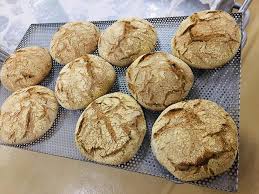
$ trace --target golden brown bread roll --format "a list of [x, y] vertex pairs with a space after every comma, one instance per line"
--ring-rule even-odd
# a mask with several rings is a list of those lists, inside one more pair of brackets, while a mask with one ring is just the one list
[[206, 69], [210, 69], [218, 67], [224, 65], [234, 57], [239, 48], [241, 40], [241, 32], [240, 28], [233, 17], [227, 13], [223, 11], [202, 11], [193, 14], [183, 21], [180, 25], [175, 35], [172, 39], [172, 50], [173, 54], [181, 59], [191, 66], [197, 68]]
[[147, 21], [143, 19], [135, 18], [128, 18], [119, 20], [106, 29], [101, 35], [99, 41], [98, 45], [98, 49], [100, 56], [112, 64], [118, 66], [127, 66], [132, 63], [135, 59], [141, 55], [148, 53], [154, 49], [157, 39], [157, 34], [155, 29], [152, 24]]
[[102, 163], [116, 165], [126, 162], [134, 156], [138, 150], [142, 142], [146, 132], [146, 122], [141, 108], [133, 98], [126, 94], [118, 92], [102, 96], [91, 103], [82, 114], [79, 119], [76, 126], [75, 139], [77, 147], [84, 156], [91, 160]]
[[59, 63], [64, 65], [74, 60], [79, 57], [83, 56], [87, 54], [92, 53], [96, 50], [100, 33], [99, 29], [92, 23], [88, 22], [69, 22], [59, 28], [59, 30], [54, 34], [50, 44], [50, 53], [53, 58]]
[[189, 92], [193, 84], [194, 77], [192, 71], [189, 66], [179, 59], [170, 54], [163, 52], [156, 52], [147, 54], [141, 56], [132, 63], [129, 67], [126, 72], [126, 78], [128, 85], [129, 90], [135, 99], [144, 107], [148, 109], [156, 111], [160, 111], [164, 109], [168, 106], [185, 98]]
[[86, 108], [88, 104], [97, 98], [107, 93], [112, 87], [114, 83], [116, 78], [116, 74], [112, 66], [107, 62], [101, 58], [97, 56], [88, 54], [72, 61], [68, 64], [64, 66], [60, 72], [56, 82], [55, 92], [57, 99], [62, 107], [72, 110]]
[[37, 139], [43, 135], [46, 131], [50, 129], [55, 120], [57, 116], [58, 108], [58, 103], [56, 99], [53, 91], [45, 87], [41, 86], [32, 86], [19, 90], [15, 92], [10, 96], [6, 100], [1, 107], [0, 118], [0, 138], [2, 142], [9, 144], [22, 144], [31, 142]]
[[198, 99], [174, 104], [165, 109], [154, 123], [152, 130], [151, 144], [152, 150], [158, 161], [171, 173], [178, 178], [184, 181], [190, 181], [202, 179], [217, 175], [229, 169], [232, 165], [237, 155], [238, 143], [238, 136], [237, 127], [235, 123], [228, 113], [223, 108], [211, 101]]
[[49, 73], [52, 67], [52, 60], [50, 55], [47, 49], [35, 46], [29, 47], [19, 49], [13, 54], [11, 54], [9, 58], [7, 58], [2, 67], [0, 76], [3, 86], [9, 90], [13, 92], [19, 89], [25, 88], [31, 86], [39, 84]]

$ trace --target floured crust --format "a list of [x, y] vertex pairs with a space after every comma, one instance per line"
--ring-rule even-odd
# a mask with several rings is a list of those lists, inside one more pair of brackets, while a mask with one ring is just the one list
[[134, 156], [138, 150], [142, 142], [146, 132], [146, 122], [141, 108], [135, 100], [128, 95], [118, 92], [100, 97], [89, 105], [82, 114], [77, 122], [75, 134], [75, 139], [77, 146], [81, 153], [89, 159], [97, 162], [115, 165], [126, 162]]
[[237, 128], [234, 121], [226, 111], [215, 103], [207, 100], [196, 99], [184, 102], [180, 102], [172, 105], [163, 111], [156, 121], [152, 129], [152, 133], [151, 144], [153, 152], [160, 163], [170, 171], [173, 175], [182, 180], [187, 181], [197, 180], [220, 174], [231, 167], [237, 155], [238, 139]]
[[0, 75], [1, 81], [4, 87], [13, 92], [20, 89], [39, 84], [49, 73], [52, 67], [52, 60], [50, 55], [47, 49], [34, 46], [33, 47], [29, 47], [18, 49], [15, 53], [10, 55], [3, 64]]
[[0, 138], [2, 142], [9, 144], [22, 144], [31, 142], [37, 139], [43, 135], [46, 131], [50, 129], [55, 120], [57, 116], [58, 108], [58, 103], [54, 95], [54, 92], [47, 88], [42, 86], [32, 86], [17, 91], [7, 98], [1, 108], [0, 117]]
[[141, 105], [150, 110], [159, 111], [164, 110], [168, 106], [185, 98], [188, 94], [193, 84], [194, 78], [192, 71], [189, 66], [179, 59], [175, 57], [170, 54], [163, 52], [153, 52], [155, 53], [146, 54], [141, 56], [132, 63], [129, 67], [126, 72], [126, 78], [128, 85], [130, 91], [133, 96]]
[[62, 68], [56, 81], [55, 94], [58, 100], [62, 107], [73, 110], [85, 108], [87, 105], [97, 98], [107, 93], [112, 87], [115, 81], [116, 74], [112, 66], [107, 62], [101, 58], [97, 56], [91, 55], [85, 55], [71, 62]]
[[182, 22], [177, 31], [171, 42], [173, 54], [181, 59], [187, 63], [191, 66], [196, 68], [207, 69], [215, 68], [224, 65], [234, 57], [239, 48], [241, 40], [241, 32], [240, 28], [232, 16], [227, 13], [223, 11], [203, 11], [201, 12], [195, 13]]
[[93, 24], [89, 22], [69, 22], [59, 28], [59, 29], [54, 35], [51, 41], [50, 46], [50, 53], [53, 58], [59, 63], [64, 65], [68, 63], [77, 58], [93, 52], [96, 50], [100, 33], [99, 29]]
[[123, 19], [119, 20], [106, 29], [101, 35], [99, 41], [98, 46], [98, 50], [101, 57], [105, 59], [112, 64], [118, 66], [127, 66], [131, 63], [138, 57], [141, 55], [148, 53], [154, 49], [157, 39], [157, 33], [155, 29], [152, 24], [147, 21], [143, 19], [135, 18], [129, 18], [127, 19]]

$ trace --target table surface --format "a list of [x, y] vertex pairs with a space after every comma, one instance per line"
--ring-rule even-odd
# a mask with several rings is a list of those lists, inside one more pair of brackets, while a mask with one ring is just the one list
[[[185, 194], [226, 193], [224, 192], [210, 189], [186, 184], [178, 185], [160, 178], [153, 177], [101, 166], [95, 164], [71, 160], [17, 149], [3, 146], [0, 146], [0, 183], [1, 193], [12, 194], [62, 193], [151, 193], [168, 193]], [[259, 48], [259, 37], [256, 37], [259, 31], [259, 24], [258, 15], [256, 15], [256, 9], [259, 5], [259, 1], [254, 1], [250, 7], [251, 13], [251, 19], [248, 28], [248, 42], [242, 54], [241, 106], [240, 163], [239, 189], [238, 193], [243, 194], [255, 194], [259, 192], [259, 134], [258, 125], [259, 105], [259, 94], [258, 90], [259, 76], [259, 67], [256, 62], [258, 61], [256, 53]], [[71, 4], [69, 0], [64, 0], [66, 7], [57, 0], [35, 0], [37, 1], [23, 0], [0, 0], [0, 43], [10, 51], [14, 49], [30, 23], [34, 23], [45, 20], [56, 22], [71, 20], [77, 20], [85, 16], [84, 11], [91, 12], [91, 9], [81, 8], [75, 10], [75, 4], [81, 0], [73, 0]], [[137, 1], [136, 6], [130, 6], [133, 14], [136, 8], [141, 12], [140, 6], [147, 5], [145, 9], [149, 10], [147, 15], [138, 15], [145, 17], [152, 17], [161, 16], [160, 11], [165, 10], [163, 15], [173, 14], [170, 11], [170, 5], [176, 6], [175, 1], [162, 0], [160, 1], [144, 1]], [[56, 14], [47, 12], [37, 15], [32, 13], [37, 7], [43, 10], [44, 6], [46, 2], [55, 7], [55, 10], [61, 11], [58, 15], [65, 13], [62, 17], [58, 18]], [[125, 0], [124, 8], [115, 8], [109, 5], [113, 0], [105, 0], [106, 4], [110, 10], [120, 10], [127, 9], [127, 4], [130, 1]], [[99, 19], [105, 19], [106, 16], [99, 11]], [[68, 10], [73, 11], [74, 15], [67, 18]], [[92, 7], [95, 1], [88, 1]], [[112, 15], [110, 19], [114, 19], [116, 11]], [[14, 18], [9, 15], [16, 14]], [[106, 9], [106, 7], [101, 7], [102, 9]]]

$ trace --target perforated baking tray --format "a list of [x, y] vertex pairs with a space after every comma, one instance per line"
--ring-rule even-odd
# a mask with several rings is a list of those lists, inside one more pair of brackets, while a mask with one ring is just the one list
[[[190, 99], [202, 98], [211, 100], [216, 102], [225, 108], [231, 115], [239, 127], [239, 108], [240, 62], [240, 57], [241, 51], [239, 50], [235, 57], [224, 67], [212, 70], [199, 70], [193, 69], [195, 77], [194, 85], [187, 98]], [[74, 140], [74, 131], [76, 123], [82, 111], [72, 111], [66, 110], [60, 107], [58, 116], [52, 128], [41, 138], [33, 143], [15, 146], [16, 147], [42, 153], [80, 160], [87, 161], [80, 154], [75, 145]], [[177, 183], [183, 183], [172, 175], [157, 162], [151, 150], [150, 145], [151, 128], [159, 113], [144, 110], [148, 126], [148, 130], [140, 149], [133, 159], [126, 163], [116, 166], [118, 168], [141, 173], [162, 177]], [[32, 24], [27, 31], [20, 43], [18, 48], [29, 46], [36, 45], [48, 48], [52, 36], [55, 32], [64, 23], [46, 23], [44, 24]], [[161, 50], [171, 53], [171, 47], [170, 45], [171, 39], [181, 21], [187, 17], [167, 17], [165, 18], [152, 18], [147, 20], [154, 24], [158, 33], [158, 41], [156, 46], [156, 50]], [[229, 191], [236, 191], [238, 180], [238, 156], [231, 169], [221, 175], [206, 179], [188, 183]], [[118, 67], [114, 67], [117, 74], [117, 80], [111, 92], [117, 91], [121, 91], [129, 94], [124, 77], [126, 68]], [[53, 68], [50, 74], [41, 84], [51, 89], [54, 89], [55, 82], [59, 72], [63, 66], [53, 61]], [[115, 21], [98, 21], [94, 22], [102, 31]], [[3, 86], [0, 86], [0, 105], [10, 94]], [[232, 15], [241, 27], [242, 24], [242, 14], [238, 13]], [[95, 54], [99, 55], [96, 50]]]

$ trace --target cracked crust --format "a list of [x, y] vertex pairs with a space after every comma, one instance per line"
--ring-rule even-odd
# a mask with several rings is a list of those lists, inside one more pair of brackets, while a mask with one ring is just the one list
[[86, 55], [71, 62], [62, 68], [57, 79], [55, 89], [55, 94], [61, 106], [67, 109], [73, 110], [85, 108], [94, 100], [99, 97], [107, 93], [112, 87], [114, 83], [116, 78], [116, 74], [112, 66], [107, 62], [101, 58], [97, 56], [93, 55]]
[[75, 133], [75, 139], [77, 147], [84, 156], [91, 160], [102, 163], [116, 165], [126, 162], [134, 156], [138, 150], [142, 142], [146, 132], [146, 123], [142, 109], [134, 99], [128, 95], [119, 92], [115, 92], [101, 97], [91, 103], [85, 110], [80, 117], [77, 123]]
[[49, 130], [54, 122], [57, 116], [58, 108], [58, 103], [55, 97], [54, 92], [47, 88], [42, 86], [33, 86], [23, 89], [19, 90], [15, 92], [10, 96], [6, 100], [1, 107], [0, 118], [0, 137], [1, 141], [7, 144], [22, 144], [31, 142], [37, 139], [42, 136], [45, 132]]
[[211, 101], [199, 99], [176, 103], [170, 106], [162, 112], [156, 121], [152, 129], [151, 147], [158, 161], [175, 176], [180, 179], [186, 181], [190, 181], [202, 179], [219, 174], [227, 170], [232, 166], [237, 154], [238, 140], [237, 127], [234, 121], [226, 111], [215, 103]]
[[143, 19], [135, 18], [129, 18], [125, 19], [119, 20], [106, 29], [101, 35], [98, 44], [98, 50], [101, 57], [105, 59], [112, 64], [118, 66], [127, 66], [133, 62], [137, 58], [141, 55], [148, 53], [154, 49], [157, 39], [157, 33], [155, 29], [152, 24], [147, 21]]
[[64, 65], [70, 62], [79, 57], [83, 56], [87, 54], [92, 53], [96, 50], [100, 33], [99, 29], [93, 24], [89, 22], [69, 22], [59, 28], [59, 29], [54, 35], [51, 41], [50, 46], [50, 53], [53, 58], [59, 63]]
[[158, 111], [164, 110], [168, 106], [185, 98], [188, 94], [193, 84], [194, 77], [192, 71], [189, 66], [179, 59], [175, 57], [170, 54], [163, 52], [156, 52], [147, 54], [141, 56], [132, 63], [129, 67], [126, 72], [126, 78], [128, 85], [129, 90], [135, 99], [144, 107], [151, 110]]
[[49, 73], [52, 67], [52, 60], [50, 55], [47, 49], [34, 46], [32, 47], [28, 47], [19, 49], [13, 54], [11, 54], [9, 58], [7, 58], [2, 67], [0, 77], [4, 87], [13, 92], [20, 89], [39, 84]]
[[240, 28], [232, 16], [227, 13], [223, 11], [204, 11], [195, 13], [182, 22], [177, 31], [171, 42], [172, 46], [173, 55], [177, 56], [191, 66], [197, 68], [206, 69], [210, 69], [218, 67], [224, 65], [234, 57], [239, 48], [241, 40], [241, 33]]

